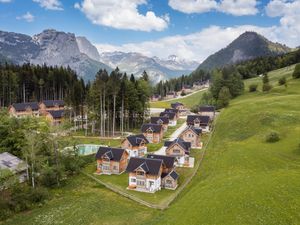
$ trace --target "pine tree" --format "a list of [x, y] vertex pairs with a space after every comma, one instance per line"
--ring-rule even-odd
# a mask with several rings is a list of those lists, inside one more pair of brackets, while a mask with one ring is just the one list
[[296, 78], [300, 78], [300, 64], [297, 64], [295, 67], [293, 74], [293, 78], [298, 79]]

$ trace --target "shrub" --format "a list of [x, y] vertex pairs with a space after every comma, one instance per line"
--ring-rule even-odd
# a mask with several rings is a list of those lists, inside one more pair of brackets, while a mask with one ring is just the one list
[[278, 133], [273, 131], [274, 132], [269, 133], [266, 137], [266, 142], [272, 143], [277, 142], [280, 140], [279, 134]]
[[286, 79], [287, 78], [283, 77], [278, 80], [278, 84], [281, 86], [281, 85], [285, 85], [286, 83]]
[[46, 188], [38, 187], [34, 189], [31, 189], [30, 195], [29, 196], [29, 200], [33, 203], [39, 203], [45, 201], [49, 196], [49, 194]]
[[298, 79], [296, 78], [300, 78], [300, 64], [297, 64], [295, 67], [293, 74], [293, 78]]
[[272, 86], [268, 83], [264, 83], [262, 89], [263, 92], [267, 92], [271, 90], [272, 88]]
[[186, 94], [183, 90], [181, 93], [181, 96], [185, 96]]
[[256, 92], [257, 90], [258, 85], [256, 84], [251, 84], [249, 87], [249, 92]]

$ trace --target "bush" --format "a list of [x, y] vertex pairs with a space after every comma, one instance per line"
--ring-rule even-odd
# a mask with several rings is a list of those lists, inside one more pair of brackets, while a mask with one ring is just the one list
[[249, 92], [256, 92], [257, 90], [258, 85], [256, 84], [251, 84], [249, 87]]
[[29, 196], [29, 200], [33, 203], [37, 203], [44, 202], [49, 196], [49, 194], [46, 188], [38, 187], [34, 189], [31, 189], [30, 195]]
[[278, 142], [280, 139], [279, 134], [276, 132], [272, 132], [266, 136], [266, 142], [271, 143]]
[[264, 83], [262, 89], [263, 92], [267, 92], [271, 90], [272, 88], [272, 86], [268, 83]]
[[286, 79], [287, 78], [283, 77], [278, 80], [278, 84], [281, 86], [286, 84]]
[[300, 78], [300, 64], [297, 64], [295, 67], [293, 74], [293, 78], [298, 79], [296, 78]]
[[181, 96], [185, 96], [186, 94], [183, 90], [181, 93]]

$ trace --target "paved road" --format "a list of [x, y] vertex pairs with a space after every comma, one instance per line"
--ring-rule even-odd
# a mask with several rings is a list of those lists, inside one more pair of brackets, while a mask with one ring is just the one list
[[[186, 123], [183, 123], [177, 130], [172, 133], [169, 139], [171, 141], [175, 140], [184, 130], [186, 127]], [[154, 154], [159, 155], [165, 155], [166, 153], [165, 154], [166, 147], [162, 146], [164, 147], [162, 147], [158, 150], [154, 152]]]

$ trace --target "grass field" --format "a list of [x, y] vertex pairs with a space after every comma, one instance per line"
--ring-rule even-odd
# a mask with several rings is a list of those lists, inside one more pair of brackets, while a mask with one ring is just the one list
[[[17, 215], [3, 224], [33, 225], [58, 224], [89, 224], [93, 225], [104, 224], [131, 224], [154, 225], [158, 224], [167, 225], [196, 225], [200, 224], [243, 225], [296, 225], [300, 224], [300, 118], [300, 80], [290, 79], [292, 70], [282, 69], [269, 73], [270, 79], [274, 88], [268, 93], [257, 92], [244, 94], [231, 102], [229, 107], [223, 110], [218, 119], [215, 132], [207, 149], [206, 154], [197, 174], [191, 182], [166, 211], [160, 211], [143, 207], [132, 201], [115, 194], [92, 181], [82, 176], [75, 177], [67, 187], [59, 191], [53, 191], [57, 197], [51, 200], [43, 206], [26, 213]], [[272, 131], [277, 131], [280, 135], [280, 141], [275, 143], [266, 143], [264, 137]], [[277, 80], [284, 75], [289, 77], [287, 87], [277, 85]], [[246, 88], [251, 83], [261, 83], [261, 78], [246, 80]], [[199, 102], [194, 99], [194, 104]]]
[[199, 91], [196, 93], [191, 95], [180, 99], [176, 99], [167, 101], [163, 101], [151, 102], [150, 105], [151, 108], [170, 108], [171, 103], [180, 102], [184, 104], [186, 106], [184, 107], [190, 108], [195, 105], [197, 105], [200, 101], [201, 97], [205, 91]]

